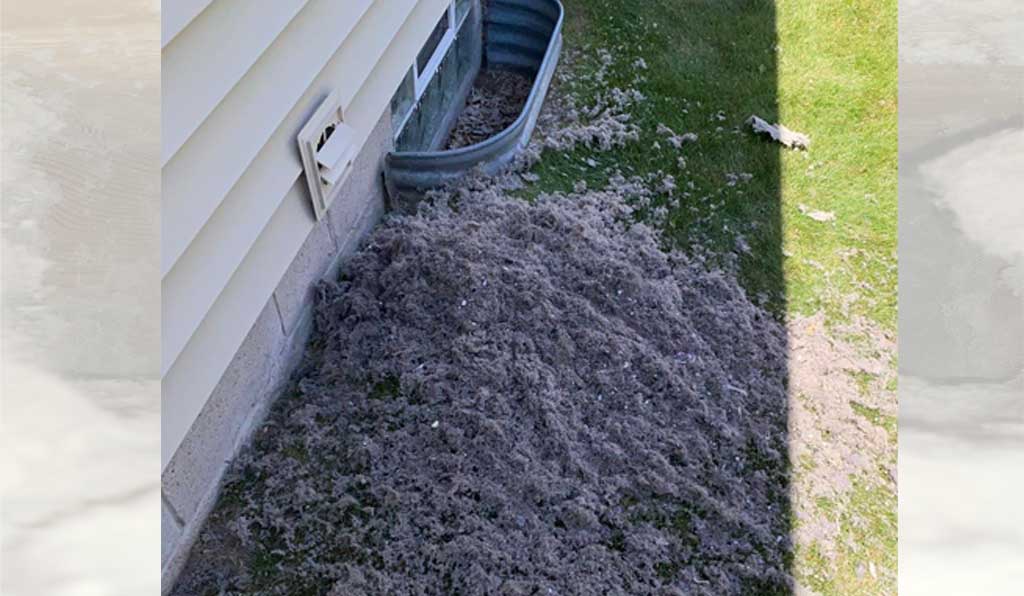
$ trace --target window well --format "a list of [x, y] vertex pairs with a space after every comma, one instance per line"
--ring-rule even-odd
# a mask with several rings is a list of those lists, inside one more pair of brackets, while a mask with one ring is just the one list
[[[503, 168], [528, 144], [558, 60], [562, 42], [563, 9], [559, 0], [455, 0], [430, 34], [392, 101], [392, 120], [396, 136], [395, 151], [387, 155], [385, 166], [388, 194], [394, 199], [400, 196], [415, 197], [453, 181], [478, 167], [491, 174]], [[407, 80], [414, 78], [411, 93]], [[424, 73], [431, 72], [429, 80], [423, 80]]]

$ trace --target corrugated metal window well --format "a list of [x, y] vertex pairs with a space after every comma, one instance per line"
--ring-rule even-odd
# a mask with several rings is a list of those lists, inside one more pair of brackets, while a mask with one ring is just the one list
[[392, 100], [392, 120], [396, 136], [395, 151], [387, 155], [385, 169], [388, 192], [392, 198], [421, 196], [426, 191], [446, 185], [478, 167], [493, 174], [509, 163], [528, 143], [556, 67], [562, 43], [563, 8], [559, 0], [456, 0], [446, 11], [418, 55]]

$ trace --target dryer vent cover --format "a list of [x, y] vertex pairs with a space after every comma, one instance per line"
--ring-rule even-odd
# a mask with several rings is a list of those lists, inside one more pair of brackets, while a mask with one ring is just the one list
[[326, 98], [298, 135], [298, 142], [304, 170], [317, 220], [321, 219], [337, 195], [343, 182], [352, 171], [356, 150], [354, 129], [345, 122], [338, 92], [334, 91]]

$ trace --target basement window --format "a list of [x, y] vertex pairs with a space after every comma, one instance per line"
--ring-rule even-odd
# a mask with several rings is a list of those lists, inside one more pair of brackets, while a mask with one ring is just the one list
[[425, 44], [418, 53], [416, 63], [417, 69], [421, 76], [428, 76], [431, 74], [429, 66], [437, 66], [430, 63], [435, 62], [434, 57], [441, 54], [438, 50], [442, 40], [451, 29], [450, 16], [449, 11], [446, 10], [431, 33]]
[[415, 91], [415, 69], [411, 66], [403, 79], [391, 101], [392, 123], [392, 129], [396, 134], [402, 130], [406, 121], [411, 113], [417, 98]]
[[472, 7], [471, 0], [455, 0], [448, 5], [419, 52], [392, 99], [391, 105], [393, 130], [396, 137], [401, 132], [414, 108], [441, 65], [453, 44]]
[[455, 13], [454, 2], [445, 9], [424, 45], [420, 50], [414, 63], [415, 77], [415, 89], [417, 98], [420, 96], [433, 76], [455, 38]]
[[455, 0], [455, 12], [454, 17], [456, 24], [456, 29], [459, 29], [464, 21], [470, 10], [471, 6], [470, 0]]

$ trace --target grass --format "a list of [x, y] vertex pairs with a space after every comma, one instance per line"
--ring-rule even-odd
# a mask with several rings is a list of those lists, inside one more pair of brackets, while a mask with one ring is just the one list
[[885, 430], [888, 434], [894, 443], [897, 435], [897, 421], [896, 417], [883, 414], [877, 409], [855, 402], [851, 402], [850, 405], [855, 412], [873, 424]]
[[[730, 0], [567, 0], [566, 46], [581, 51], [580, 70], [596, 69], [595, 48], [609, 48], [618, 58], [609, 83], [629, 87], [637, 70], [631, 65], [640, 57], [649, 65], [640, 89], [648, 98], [633, 114], [642, 131], [640, 142], [612, 152], [595, 154], [583, 149], [564, 155], [548, 155], [536, 170], [541, 177], [534, 191], [570, 190], [577, 179], [600, 185], [614, 166], [629, 174], [671, 173], [689, 195], [670, 215], [664, 234], [680, 248], [695, 242], [722, 254], [733, 250], [741, 233], [752, 251], [740, 257], [741, 279], [751, 295], [762, 295], [778, 315], [825, 311], [834, 322], [855, 315], [865, 316], [888, 330], [895, 330], [896, 114], [896, 0]], [[813, 143], [809, 152], [788, 151], [751, 134], [743, 123], [752, 113], [810, 135]], [[699, 142], [675, 151], [655, 131], [658, 124], [699, 135]], [[801, 207], [835, 213], [836, 221], [820, 223], [802, 214]], [[751, 181], [729, 186], [727, 174], [752, 173]], [[596, 160], [598, 168], [583, 167], [585, 159]]]
[[[638, 88], [648, 99], [631, 111], [642, 139], [621, 149], [599, 154], [582, 148], [562, 155], [548, 152], [534, 170], [541, 178], [528, 192], [569, 191], [579, 179], [599, 188], [615, 167], [630, 175], [673, 175], [685, 197], [670, 213], [662, 233], [670, 245], [684, 250], [695, 244], [724, 256], [734, 252], [740, 234], [751, 249], [739, 255], [740, 280], [751, 296], [761, 296], [778, 316], [787, 317], [824, 312], [831, 323], [862, 316], [890, 333], [896, 326], [896, 208], [897, 175], [896, 0], [562, 0], [567, 12], [565, 47], [579, 56], [574, 68], [583, 73], [598, 69], [597, 48], [609, 49], [617, 58], [607, 82], [623, 88], [633, 86], [638, 57], [649, 65]], [[793, 575], [823, 596], [895, 594], [896, 560], [896, 496], [887, 483], [861, 478], [841, 501], [818, 502], [819, 513], [841, 524], [834, 564], [813, 547], [796, 552]], [[743, 123], [752, 113], [809, 135], [813, 143], [807, 152], [791, 151], [751, 134]], [[655, 130], [662, 123], [678, 133], [696, 132], [699, 141], [676, 151]], [[896, 438], [895, 419], [855, 402], [854, 411]], [[835, 220], [821, 223], [803, 214], [804, 209], [832, 212]], [[596, 91], [584, 80], [575, 91], [584, 103]], [[752, 173], [750, 182], [728, 185], [728, 174]], [[862, 391], [873, 391], [874, 378], [855, 378]], [[795, 464], [797, 482], [801, 467], [817, 465], [812, 461]], [[661, 562], [660, 572], [675, 574], [669, 563]]]
[[[782, 172], [786, 246], [797, 258], [787, 260], [785, 270], [790, 303], [796, 312], [811, 312], [822, 309], [834, 317], [852, 313], [866, 316], [890, 331], [895, 329], [896, 289], [897, 102], [896, 53], [897, 6], [895, 0], [859, 0], [810, 2], [786, 0], [779, 2], [779, 97], [782, 120], [811, 135], [815, 142], [807, 157], [789, 152], [783, 154]], [[836, 224], [825, 226], [801, 215], [793, 208], [801, 204], [836, 213]], [[807, 264], [806, 259], [820, 264], [822, 269]], [[843, 302], [851, 299], [848, 312]]]
[[838, 557], [830, 564], [817, 548], [813, 547], [798, 552], [796, 575], [808, 586], [823, 595], [865, 595], [896, 594], [897, 544], [897, 522], [896, 495], [862, 478], [855, 483], [848, 502], [841, 510], [832, 503], [819, 504], [829, 511], [830, 517], [837, 516], [840, 526]]

